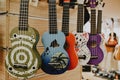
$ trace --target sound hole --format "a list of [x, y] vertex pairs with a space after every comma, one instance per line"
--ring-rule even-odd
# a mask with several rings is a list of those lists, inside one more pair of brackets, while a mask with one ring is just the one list
[[94, 48], [97, 46], [97, 42], [95, 41], [91, 41], [90, 44], [91, 47]]
[[67, 49], [69, 46], [70, 45], [66, 42], [65, 41], [64, 48], [65, 49]]
[[50, 47], [54, 47], [52, 48], [56, 47], [59, 47], [59, 43], [58, 45], [56, 38], [53, 42], [52, 40]]
[[19, 59], [22, 60], [24, 60], [24, 56], [22, 55], [20, 55]]

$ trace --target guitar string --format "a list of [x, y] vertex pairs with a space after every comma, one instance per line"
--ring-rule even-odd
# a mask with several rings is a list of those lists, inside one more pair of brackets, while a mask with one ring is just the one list
[[[83, 12], [84, 14], [84, 5], [82, 4], [77, 5], [79, 6], [80, 10], [79, 12], [82, 12], [78, 14], [80, 15], [79, 19], [79, 23], [81, 23], [77, 26], [81, 26], [79, 28], [80, 33], [81, 33], [85, 34], [83, 32], [83, 28], [84, 24], [83, 26], [84, 22], [84, 17], [83, 19], [84, 15]], [[80, 56], [84, 57], [85, 53], [84, 52], [80, 54], [83, 54]], [[85, 59], [82, 59], [82, 61], [85, 61]], [[82, 48], [82, 47], [83, 46], [79, 47]], [[81, 65], [83, 65], [82, 63]], [[81, 44], [82, 46], [82, 43]], [[82, 49], [82, 51], [83, 51], [83, 50]]]
[[[92, 38], [92, 42], [90, 43], [92, 48], [94, 49], [91, 49], [91, 54], [94, 54], [91, 56], [95, 56], [96, 54], [96, 52], [94, 46], [94, 42], [95, 38], [94, 35], [95, 31], [94, 33], [95, 28], [95, 24], [94, 19], [95, 15], [94, 10], [96, 9], [92, 8], [91, 9], [91, 26], [92, 36], [90, 35]], [[92, 64], [94, 59], [91, 59], [90, 64]]]
[[[27, 2], [26, 2], [26, 7], [25, 8], [26, 10], [25, 10], [26, 16], [25, 16], [25, 21], [24, 22], [25, 22], [25, 26], [26, 28], [24, 28], [25, 29], [25, 35], [27, 35], [27, 33], [29, 30], [28, 30], [29, 29], [28, 27], [30, 26], [28, 26], [28, 12], [29, 10], [28, 9], [29, 9], [29, 0], [27, 0]], [[25, 54], [27, 54], [27, 52], [26, 51], [24, 51]], [[32, 35], [30, 35], [32, 37]], [[26, 38], [25, 40], [27, 40]], [[32, 39], [31, 39], [32, 42]], [[34, 36], [33, 36], [34, 37]], [[24, 46], [24, 45], [23, 46]], [[28, 53], [29, 54], [29, 53]], [[28, 65], [28, 64], [27, 65]]]
[[[65, 35], [66, 36], [64, 37], [69, 36], [69, 2], [65, 2], [64, 0], [63, 11], [63, 24], [62, 28], [63, 26], [63, 31]], [[66, 41], [64, 45], [66, 46], [64, 47], [68, 46], [66, 39], [65, 37], [65, 41]], [[63, 58], [63, 61], [65, 64], [64, 60]], [[64, 67], [64, 65], [61, 66]]]
[[[94, 49], [93, 53], [94, 55], [92, 56], [96, 56], [97, 54], [97, 49], [96, 51], [97, 47], [96, 49], [97, 45], [97, 41], [96, 43], [97, 39], [95, 36], [97, 36], [96, 33], [96, 11], [94, 7], [92, 15], [93, 20], [92, 25], [94, 34], [92, 35], [94, 35], [93, 40], [96, 40], [94, 41], [93, 42], [93, 51]], [[95, 46], [95, 47], [94, 48], [94, 46]]]
[[[96, 33], [96, 9], [94, 7], [94, 15], [93, 13], [94, 17], [94, 26], [95, 30], [94, 28], [96, 38], [95, 39], [95, 47], [96, 49], [94, 49], [95, 51], [95, 56], [99, 55], [98, 54], [97, 52], [97, 48], [96, 48], [98, 45], [97, 46], [98, 36], [97, 38], [98, 35]], [[98, 61], [100, 60], [98, 59], [97, 59]]]
[[[22, 29], [23, 22], [22, 19], [22, 10], [21, 12], [23, 4], [23, 0], [21, 0], [20, 9], [20, 24], [19, 22], [20, 25], [19, 32], [20, 30], [18, 39], [19, 41], [19, 47], [18, 45], [19, 49], [21, 45], [21, 41]], [[18, 50], [20, 51], [16, 54], [20, 54], [21, 53], [21, 49]], [[19, 57], [18, 61], [20, 59]], [[17, 62], [18, 64], [20, 63], [18, 62]]]
[[[24, 29], [23, 27], [24, 31], [23, 35], [27, 36], [26, 35], [26, 31], [27, 25], [27, 18], [28, 12], [27, 14], [28, 10], [28, 1], [26, 2], [24, 2], [24, 20], [23, 18], [24, 24]], [[23, 48], [23, 53], [26, 54], [26, 52]], [[22, 46], [25, 46], [23, 43]], [[26, 40], [24, 37], [23, 40], [25, 39]]]
[[[27, 8], [27, 2], [25, 2], [25, 1], [23, 2], [23, 15], [22, 15], [23, 17], [22, 18], [23, 18], [23, 32], [22, 35], [24, 36], [25, 35], [26, 36], [26, 33], [25, 33], [25, 27], [26, 27], [26, 15], [27, 13], [26, 12], [27, 12], [27, 9], [26, 8]], [[21, 43], [22, 47], [26, 45], [23, 44], [24, 39], [26, 40], [24, 37], [20, 39], [22, 40], [22, 44]], [[24, 49], [22, 49], [22, 53], [26, 54]], [[24, 16], [23, 15], [24, 15]], [[24, 18], [23, 17], [24, 17]], [[21, 57], [22, 58], [22, 57]], [[24, 72], [25, 72], [25, 71]]]

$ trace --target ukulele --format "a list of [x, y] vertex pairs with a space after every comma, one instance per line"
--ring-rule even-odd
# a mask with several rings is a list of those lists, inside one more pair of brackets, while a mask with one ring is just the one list
[[96, 4], [96, 0], [88, 0], [90, 1], [91, 15], [91, 31], [89, 35], [89, 39], [87, 45], [91, 53], [91, 58], [89, 62], [88, 63], [88, 64], [93, 65], [97, 65], [102, 61], [104, 56], [103, 53], [103, 52], [99, 46], [100, 46], [101, 40], [101, 36], [100, 35], [95, 32], [97, 32], [96, 29], [96, 8], [95, 10]]
[[84, 11], [84, 3], [83, 5], [84, 1], [85, 0], [79, 0], [78, 4], [79, 2], [78, 7], [77, 22], [77, 32], [75, 31], [72, 33], [75, 35], [76, 41], [76, 48], [75, 46], [76, 50], [77, 54], [78, 54], [79, 60], [80, 65], [86, 65], [90, 59], [91, 58], [91, 54], [89, 48], [88, 50], [87, 43], [89, 38], [89, 34], [85, 32], [83, 32], [84, 22], [84, 13], [83, 15]]
[[[120, 44], [118, 44], [115, 46], [115, 50], [113, 54], [115, 60], [120, 60]], [[119, 41], [120, 43], [120, 38]]]
[[63, 32], [57, 30], [57, 21], [56, 17], [57, 19], [56, 12], [56, 0], [49, 0], [49, 32], [45, 32], [42, 37], [42, 42], [45, 48], [45, 50], [42, 54], [42, 70], [48, 74], [59, 74], [64, 73], [67, 69], [68, 71], [69, 63], [69, 57], [67, 53], [64, 48], [65, 40], [65, 36]]
[[115, 19], [111, 18], [112, 22], [111, 33], [109, 34], [109, 38], [106, 44], [106, 46], [111, 47], [115, 47], [118, 43], [116, 35], [117, 34], [113, 32], [114, 28], [114, 20]]
[[78, 57], [75, 50], [75, 36], [71, 33], [69, 33], [69, 8], [70, 0], [64, 0], [63, 11], [63, 15], [62, 28], [62, 33], [63, 31], [66, 37], [66, 42], [64, 46], [69, 56], [70, 60], [70, 64], [68, 69], [71, 70], [75, 68], [76, 68], [76, 67], [78, 63]]
[[12, 48], [9, 52], [7, 56], [6, 55], [5, 64], [5, 68], [6, 68], [8, 73], [9, 73], [13, 76], [21, 79], [25, 79], [33, 77], [35, 72], [41, 67], [41, 59], [39, 54], [36, 48], [36, 46], [38, 42], [39, 38], [39, 34], [38, 31], [33, 28], [29, 27], [28, 26], [28, 14], [29, 0], [21, 0], [20, 7], [19, 25], [20, 26], [15, 28], [11, 31], [10, 36], [10, 37]]

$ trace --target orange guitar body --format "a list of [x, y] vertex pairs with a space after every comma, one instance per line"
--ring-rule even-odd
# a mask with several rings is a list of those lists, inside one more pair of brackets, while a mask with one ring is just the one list
[[110, 37], [109, 38], [106, 44], [105, 43], [106, 47], [107, 52], [114, 52], [115, 47], [118, 43], [117, 37], [116, 36], [116, 32], [115, 34], [114, 32], [112, 37], [110, 33], [109, 35]]
[[120, 60], [120, 45], [116, 45], [115, 50], [113, 55], [115, 60]]
[[113, 47], [115, 47], [118, 43], [116, 37], [112, 42], [111, 38], [110, 38], [107, 43], [106, 46]]
[[71, 70], [77, 67], [78, 63], [78, 58], [77, 54], [75, 50], [75, 36], [71, 33], [70, 32], [68, 36], [66, 36], [66, 42], [67, 46], [65, 48], [69, 56], [70, 60], [70, 64], [68, 70]]

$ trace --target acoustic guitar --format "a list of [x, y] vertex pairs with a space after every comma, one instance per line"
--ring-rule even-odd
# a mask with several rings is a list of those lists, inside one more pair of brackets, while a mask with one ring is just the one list
[[65, 36], [63, 32], [57, 30], [57, 23], [56, 8], [56, 0], [49, 0], [49, 32], [45, 32], [42, 37], [42, 42], [44, 46], [45, 50], [42, 54], [42, 70], [48, 74], [59, 74], [64, 73], [67, 69], [68, 71], [69, 63], [69, 57], [65, 49], [64, 48], [65, 40]]
[[107, 47], [114, 47], [118, 44], [117, 37], [115, 32], [113, 32], [114, 30], [114, 20], [115, 19], [111, 18], [112, 24], [112, 26], [110, 30], [112, 32], [109, 34], [109, 38], [106, 44]]
[[[118, 43], [115, 47], [115, 49], [113, 55], [115, 60], [120, 60], [120, 44]], [[119, 41], [120, 43], [120, 40]]]
[[103, 52], [100, 47], [101, 39], [101, 37], [98, 33], [97, 35], [96, 26], [96, 8], [95, 10], [96, 4], [96, 0], [88, 0], [90, 1], [91, 15], [91, 30], [89, 35], [89, 39], [87, 45], [91, 53], [91, 58], [89, 62], [88, 63], [88, 64], [93, 65], [97, 65], [102, 61], [104, 56]]
[[70, 64], [68, 69], [71, 70], [75, 68], [76, 68], [76, 67], [78, 63], [78, 58], [77, 54], [75, 50], [75, 36], [71, 33], [69, 33], [69, 10], [70, 0], [64, 0], [63, 9], [63, 14], [62, 27], [62, 33], [63, 31], [66, 37], [66, 44], [64, 46], [69, 56], [70, 60]]
[[12, 48], [7, 55], [5, 61], [5, 67], [8, 73], [13, 76], [21, 79], [25, 79], [33, 77], [36, 72], [41, 66], [41, 58], [36, 48], [37, 43], [39, 39], [39, 35], [38, 31], [31, 27], [29, 27], [28, 22], [28, 12], [29, 4], [29, 0], [21, 0], [20, 7], [19, 23], [19, 27], [15, 27], [12, 31], [11, 30], [10, 37]]
[[75, 31], [72, 33], [75, 35], [76, 39], [76, 48], [75, 46], [79, 59], [80, 66], [81, 65], [86, 65], [90, 59], [91, 58], [91, 54], [89, 48], [87, 47], [87, 43], [89, 38], [89, 34], [85, 32], [83, 32], [84, 22], [84, 0], [78, 0], [78, 4], [79, 2], [78, 7], [77, 22], [77, 32]]

